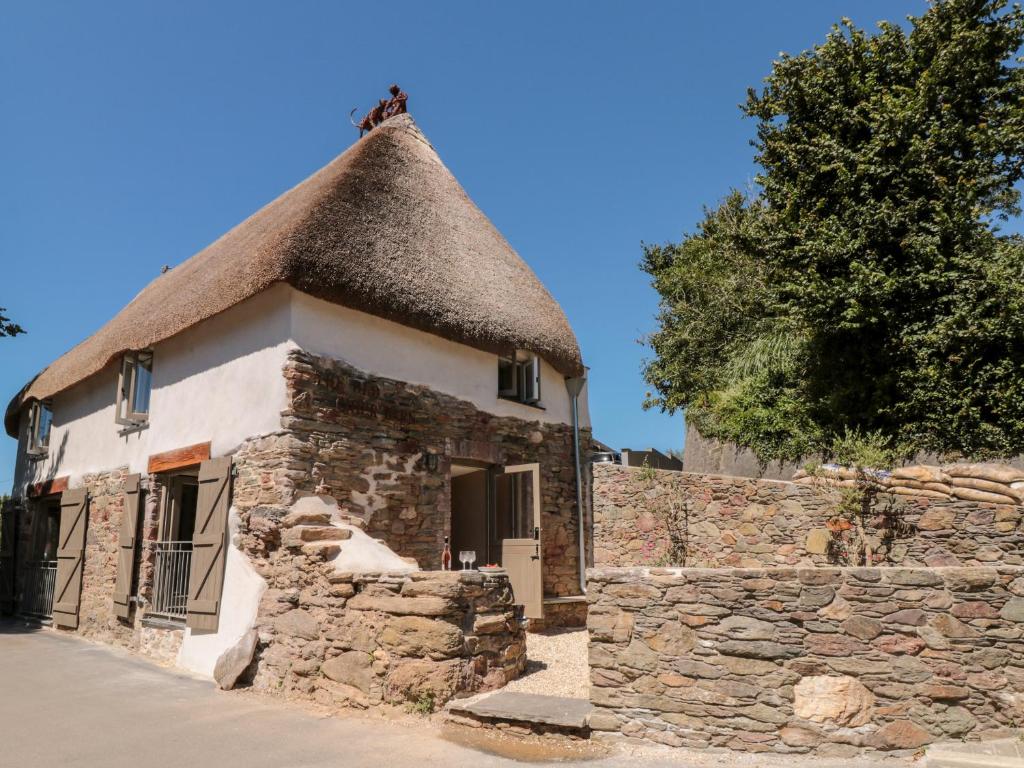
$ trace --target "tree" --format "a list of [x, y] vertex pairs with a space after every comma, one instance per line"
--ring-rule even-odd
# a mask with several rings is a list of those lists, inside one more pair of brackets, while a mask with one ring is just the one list
[[4, 315], [5, 308], [0, 307], [0, 337], [13, 336], [24, 333], [24, 329], [19, 325], [10, 321], [9, 318]]
[[734, 192], [679, 243], [645, 247], [642, 266], [661, 295], [660, 328], [648, 339], [655, 355], [644, 372], [654, 391], [645, 405], [684, 409], [703, 434], [752, 448], [763, 461], [833, 452], [837, 442], [858, 434], [878, 436], [900, 455], [926, 450], [977, 456], [1012, 455], [1024, 450], [1024, 240], [1000, 233], [1000, 223], [1020, 213], [1017, 184], [1024, 174], [1024, 71], [1016, 58], [1024, 39], [1024, 12], [1002, 0], [939, 0], [904, 29], [884, 21], [872, 36], [843, 19], [817, 47], [795, 56], [781, 55], [761, 90], [750, 89], [743, 112], [757, 121], [758, 190], [747, 197]]

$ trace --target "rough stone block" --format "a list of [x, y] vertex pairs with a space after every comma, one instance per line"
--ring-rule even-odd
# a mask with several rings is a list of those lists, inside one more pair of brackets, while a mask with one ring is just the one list
[[794, 713], [804, 719], [819, 723], [831, 723], [844, 726], [855, 727], [863, 725], [871, 721], [875, 697], [864, 685], [854, 678], [845, 676], [811, 676], [801, 679], [794, 687]]
[[375, 677], [372, 667], [373, 658], [370, 654], [360, 651], [349, 651], [325, 661], [320, 668], [321, 673], [330, 680], [357, 688], [364, 693], [369, 693]]
[[[380, 635], [379, 642], [389, 651], [397, 655], [407, 657], [425, 657], [437, 660], [454, 657], [460, 654], [463, 648], [463, 633], [459, 628], [445, 621], [419, 616], [399, 616], [388, 621]], [[503, 639], [501, 645], [505, 644]]]
[[317, 640], [320, 636], [319, 626], [317, 622], [307, 611], [300, 609], [294, 609], [275, 618], [273, 622], [274, 629], [280, 634], [307, 640]]
[[347, 607], [352, 610], [369, 611], [379, 611], [396, 615], [437, 616], [448, 615], [458, 611], [457, 607], [451, 601], [436, 597], [388, 597], [380, 595], [369, 595], [364, 592], [356, 595], [348, 601]]

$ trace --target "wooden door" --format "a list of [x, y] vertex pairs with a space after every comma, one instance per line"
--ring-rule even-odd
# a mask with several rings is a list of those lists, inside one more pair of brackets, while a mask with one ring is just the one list
[[52, 616], [54, 625], [73, 629], [79, 626], [79, 610], [87, 530], [87, 495], [85, 487], [64, 491], [61, 496], [60, 527], [57, 556], [57, 569]]
[[524, 606], [524, 617], [529, 618], [543, 619], [543, 591], [542, 546], [540, 522], [541, 494], [539, 464], [505, 466], [502, 474], [506, 476], [520, 475], [525, 493], [510, 502], [518, 507], [517, 514], [529, 515], [529, 521], [524, 519], [517, 526], [520, 530], [532, 528], [533, 535], [529, 537], [506, 538], [502, 540], [502, 566], [507, 570], [516, 603]]

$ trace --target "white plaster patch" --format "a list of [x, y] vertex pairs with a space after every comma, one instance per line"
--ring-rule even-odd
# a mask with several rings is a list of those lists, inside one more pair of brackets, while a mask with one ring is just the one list
[[[402, 470], [398, 471], [390, 468], [391, 463], [399, 460], [399, 457], [384, 453], [379, 464], [367, 468], [361, 475], [367, 482], [368, 488], [367, 492], [350, 491], [350, 499], [361, 511], [361, 517], [369, 522], [376, 512], [387, 507], [388, 497], [377, 492], [378, 484], [382, 482], [386, 484], [394, 482], [403, 476], [411, 474], [416, 463], [421, 457], [422, 453], [417, 453], [408, 458], [402, 466]], [[413, 513], [407, 520], [416, 515]]]
[[[383, 543], [371, 537], [358, 527], [342, 521], [342, 514], [335, 499], [329, 496], [319, 495], [300, 498], [290, 508], [293, 513], [297, 511], [310, 514], [323, 513], [329, 515], [333, 526], [350, 532], [350, 538], [339, 540], [340, 552], [330, 561], [336, 572], [364, 573], [397, 572], [407, 573], [420, 570], [418, 566], [397, 554]], [[406, 471], [410, 471], [417, 457], [413, 457], [406, 465]]]
[[340, 552], [331, 562], [336, 572], [366, 573], [395, 572], [405, 573], [419, 571], [420, 568], [398, 555], [384, 544], [372, 538], [359, 528], [346, 524], [337, 524], [341, 527], [351, 531], [351, 538], [342, 542]]
[[267, 587], [265, 580], [254, 570], [248, 558], [238, 545], [238, 533], [240, 522], [237, 511], [232, 507], [229, 516], [229, 543], [227, 547], [224, 580], [217, 633], [193, 634], [192, 628], [186, 628], [181, 648], [175, 666], [212, 679], [217, 659], [227, 650], [235, 646], [255, 624], [261, 598]]

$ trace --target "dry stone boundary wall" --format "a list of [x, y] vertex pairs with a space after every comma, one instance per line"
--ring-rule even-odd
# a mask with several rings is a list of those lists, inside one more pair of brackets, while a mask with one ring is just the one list
[[[830, 552], [830, 533], [827, 524], [838, 498], [835, 490], [790, 482], [630, 468], [614, 465], [594, 465], [594, 553], [596, 566], [640, 566], [681, 565], [702, 567], [819, 566], [855, 564], [835, 562]], [[884, 565], [948, 567], [995, 564], [1024, 565], [1024, 507], [962, 500], [904, 496], [885, 493], [879, 496], [881, 503], [891, 506], [907, 529], [880, 549]]]
[[842, 756], [873, 750], [914, 750], [938, 740], [992, 738], [1024, 722], [1024, 569], [1013, 567], [939, 568], [810, 568], [722, 569], [595, 568], [589, 573], [591, 700], [597, 706], [590, 723], [592, 729], [675, 746], [720, 747], [746, 751], [805, 752]]

